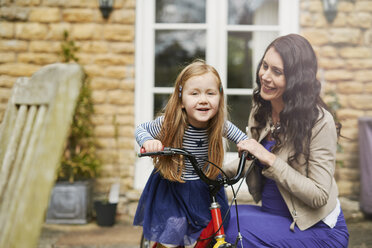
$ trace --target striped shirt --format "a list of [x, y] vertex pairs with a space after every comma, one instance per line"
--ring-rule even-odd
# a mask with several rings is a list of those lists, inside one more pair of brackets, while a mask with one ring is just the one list
[[[196, 156], [196, 159], [200, 168], [204, 166], [205, 162], [208, 158], [208, 133], [206, 129], [200, 129], [189, 125], [187, 129], [185, 130], [183, 138], [183, 149], [191, 153]], [[142, 147], [143, 143], [148, 140], [152, 140], [156, 138], [160, 132], [162, 124], [164, 120], [164, 116], [161, 116], [152, 121], [144, 123], [138, 126], [135, 131], [136, 140], [140, 147]], [[226, 133], [224, 133], [224, 137], [235, 143], [237, 143], [244, 139], [248, 139], [247, 135], [242, 132], [242, 131], [229, 121], [225, 122]], [[195, 180], [199, 179], [192, 166], [187, 158], [185, 161], [185, 167], [181, 178], [184, 180]]]

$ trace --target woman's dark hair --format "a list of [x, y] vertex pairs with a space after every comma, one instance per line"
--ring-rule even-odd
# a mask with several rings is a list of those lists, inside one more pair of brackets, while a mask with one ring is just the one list
[[319, 111], [323, 111], [319, 107], [329, 109], [320, 97], [321, 85], [316, 77], [317, 71], [317, 59], [314, 50], [308, 41], [302, 36], [295, 34], [290, 34], [275, 39], [267, 48], [257, 68], [256, 77], [257, 87], [254, 91], [253, 96], [254, 101], [258, 108], [254, 116], [255, 120], [259, 125], [253, 129], [257, 132], [265, 126], [271, 114], [271, 103], [265, 100], [260, 96], [261, 86], [259, 75], [259, 71], [264, 57], [267, 51], [273, 47], [283, 60], [284, 73], [286, 84], [285, 92], [283, 94], [284, 109], [280, 113], [280, 130], [282, 141], [278, 135], [273, 135], [276, 142], [274, 150], [280, 149], [282, 142], [290, 142], [293, 146], [295, 153], [289, 158], [289, 162], [297, 159], [300, 154], [304, 154], [307, 162], [309, 158], [310, 144], [312, 129], [319, 117]]

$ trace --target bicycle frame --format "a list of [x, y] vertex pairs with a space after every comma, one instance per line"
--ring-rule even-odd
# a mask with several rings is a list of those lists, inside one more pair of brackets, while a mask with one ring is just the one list
[[202, 170], [198, 165], [197, 161], [194, 155], [190, 153], [183, 149], [177, 148], [172, 148], [166, 147], [161, 151], [148, 153], [141, 149], [141, 153], [138, 154], [138, 157], [149, 156], [162, 156], [177, 155], [182, 155], [188, 158], [192, 165], [196, 173], [202, 181], [203, 181], [209, 186], [209, 190], [211, 199], [210, 212], [211, 210], [211, 221], [207, 228], [203, 230], [202, 235], [206, 235], [206, 239], [199, 240], [195, 246], [195, 248], [202, 248], [206, 247], [209, 243], [213, 235], [215, 237], [216, 243], [212, 248], [219, 248], [234, 247], [233, 245], [225, 241], [225, 235], [223, 225], [223, 221], [219, 205], [216, 199], [216, 195], [220, 188], [225, 185], [233, 185], [241, 179], [244, 169], [247, 156], [248, 157], [253, 160], [253, 156], [249, 156], [247, 152], [242, 152], [236, 175], [232, 179], [224, 178], [218, 178], [214, 180], [207, 177]]

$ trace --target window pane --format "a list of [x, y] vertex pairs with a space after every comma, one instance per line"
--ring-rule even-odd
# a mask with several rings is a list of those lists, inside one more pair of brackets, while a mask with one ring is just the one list
[[227, 74], [228, 78], [227, 84], [228, 88], [254, 88], [255, 82], [255, 77], [256, 69], [260, 59], [261, 59], [266, 48], [270, 43], [279, 34], [276, 32], [266, 32], [263, 31], [259, 32], [228, 32], [228, 65]]
[[205, 31], [199, 30], [166, 31], [162, 30], [156, 31], [155, 44], [155, 87], [169, 87], [173, 86], [177, 75], [186, 63], [190, 63], [197, 58], [205, 59]]
[[169, 99], [170, 95], [168, 94], [155, 94], [154, 97], [154, 116], [155, 118], [166, 105]]
[[229, 0], [228, 11], [228, 24], [237, 25], [278, 25], [278, 0]]
[[[230, 119], [239, 129], [245, 133], [249, 115], [251, 110], [252, 104], [252, 96], [244, 95], [246, 96], [236, 95], [228, 95], [227, 98], [228, 107], [229, 111]], [[237, 151], [235, 143], [229, 142], [229, 147], [228, 151], [232, 152], [236, 152]]]
[[159, 23], [205, 23], [206, 19], [206, 0], [156, 0], [156, 22]]

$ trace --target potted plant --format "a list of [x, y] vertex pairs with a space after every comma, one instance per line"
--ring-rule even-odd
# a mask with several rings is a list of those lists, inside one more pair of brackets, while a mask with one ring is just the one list
[[[94, 114], [91, 92], [87, 77], [82, 86], [73, 118], [69, 136], [67, 140], [61, 163], [57, 173], [57, 181], [52, 191], [46, 218], [47, 223], [81, 224], [87, 223], [91, 214], [92, 204], [92, 180], [98, 175], [98, 171], [101, 164], [100, 160], [96, 157], [96, 143], [93, 133], [93, 124], [90, 117]], [[68, 34], [65, 30], [64, 37], [64, 41], [61, 46], [61, 52], [64, 62], [74, 61], [78, 61], [74, 54], [78, 50], [73, 41], [68, 41]]]
[[100, 226], [112, 226], [115, 224], [116, 214], [117, 205], [119, 200], [119, 193], [120, 185], [119, 183], [115, 183], [111, 185], [111, 186], [108, 197], [106, 197], [103, 199], [94, 201], [94, 209], [95, 211], [97, 224]]

